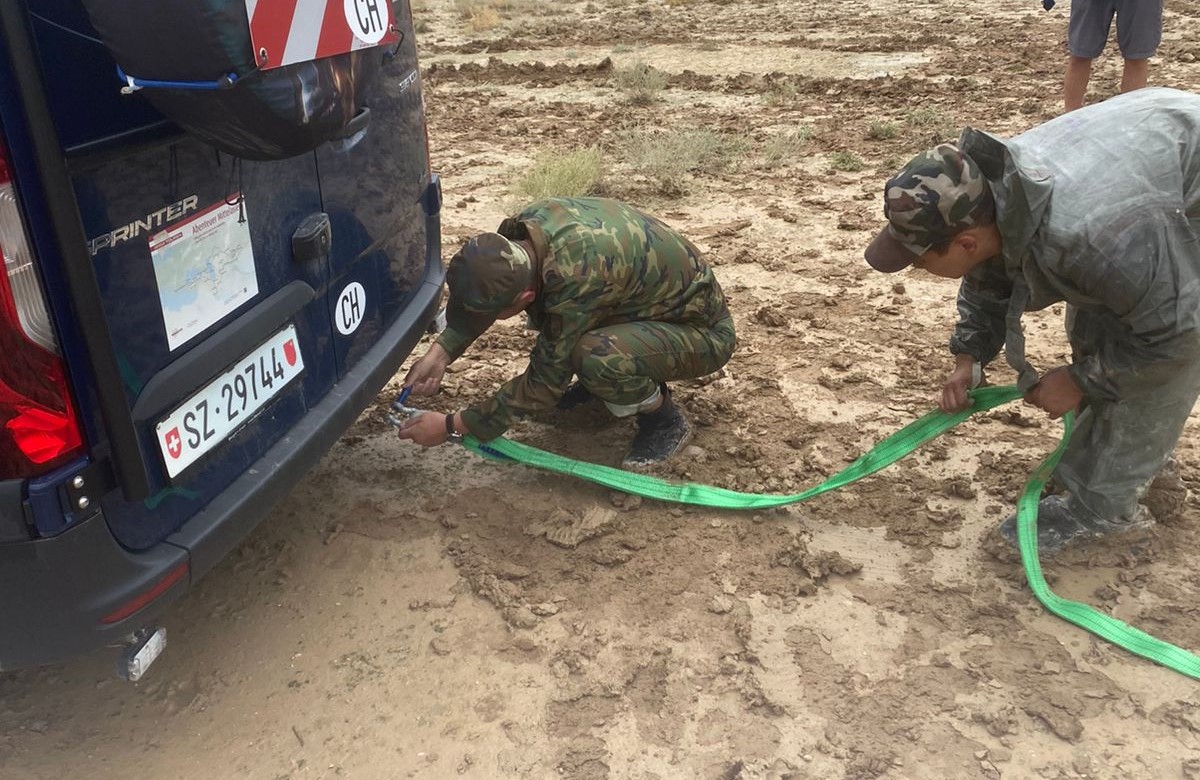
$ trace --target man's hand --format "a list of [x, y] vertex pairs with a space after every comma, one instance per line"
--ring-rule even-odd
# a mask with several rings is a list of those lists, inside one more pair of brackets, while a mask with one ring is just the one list
[[407, 439], [425, 447], [435, 446], [446, 441], [447, 435], [444, 414], [425, 412], [413, 416], [406, 420], [401, 426], [398, 433], [400, 439]]
[[419, 396], [427, 396], [435, 394], [438, 390], [447, 367], [451, 361], [448, 355], [439, 343], [434, 343], [426, 354], [412, 365], [402, 384], [407, 387], [412, 387], [412, 394]]
[[942, 411], [948, 413], [954, 413], [967, 408], [972, 404], [968, 392], [972, 387], [975, 370], [975, 359], [968, 355], [960, 354], [956, 356], [956, 367], [943, 384], [941, 396], [939, 400], [939, 406]]
[[1060, 366], [1046, 373], [1025, 397], [1026, 402], [1044, 410], [1055, 420], [1069, 411], [1077, 411], [1084, 397], [1082, 392], [1070, 374], [1066, 366]]

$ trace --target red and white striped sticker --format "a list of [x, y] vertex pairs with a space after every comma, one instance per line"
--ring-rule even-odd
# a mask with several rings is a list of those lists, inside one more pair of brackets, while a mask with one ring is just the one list
[[393, 22], [390, 0], [245, 0], [254, 50], [260, 69], [268, 70], [286, 65], [328, 57], [367, 47], [394, 43], [400, 39]]

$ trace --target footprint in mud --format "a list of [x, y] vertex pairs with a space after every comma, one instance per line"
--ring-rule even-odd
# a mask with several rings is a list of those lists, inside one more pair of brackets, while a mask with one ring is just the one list
[[849, 560], [836, 551], [825, 551], [813, 552], [809, 550], [806, 541], [796, 538], [789, 546], [779, 552], [775, 560], [776, 565], [793, 568], [807, 575], [810, 581], [807, 588], [803, 589], [808, 596], [816, 592], [816, 587], [825, 581], [830, 575], [848, 576], [858, 573], [863, 567], [862, 563]]
[[527, 535], [534, 537], [543, 537], [551, 543], [564, 548], [573, 549], [586, 540], [610, 533], [615, 529], [616, 511], [603, 507], [595, 506], [580, 515], [561, 509], [555, 510], [548, 518], [529, 524], [524, 530]]

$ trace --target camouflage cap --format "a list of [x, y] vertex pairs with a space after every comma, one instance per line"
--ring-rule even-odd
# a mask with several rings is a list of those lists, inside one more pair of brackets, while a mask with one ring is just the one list
[[476, 337], [495, 321], [499, 313], [514, 303], [519, 294], [530, 287], [533, 279], [533, 272], [528, 254], [519, 246], [497, 233], [483, 233], [472, 238], [452, 257], [446, 274], [450, 295], [447, 310], [448, 324], [465, 333]]
[[865, 251], [866, 261], [877, 270], [890, 273], [904, 269], [932, 247], [981, 222], [980, 217], [991, 212], [994, 207], [991, 189], [978, 166], [954, 144], [943, 143], [916, 156], [884, 186], [884, 213], [889, 222]]

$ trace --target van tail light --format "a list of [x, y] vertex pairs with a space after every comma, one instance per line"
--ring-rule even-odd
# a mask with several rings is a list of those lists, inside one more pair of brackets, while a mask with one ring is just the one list
[[7, 150], [0, 143], [0, 250], [4, 263], [4, 273], [0, 275], [0, 479], [28, 478], [41, 475], [63, 464], [82, 449], [82, 440], [76, 412], [68, 389], [65, 371], [49, 316], [10, 172]]

